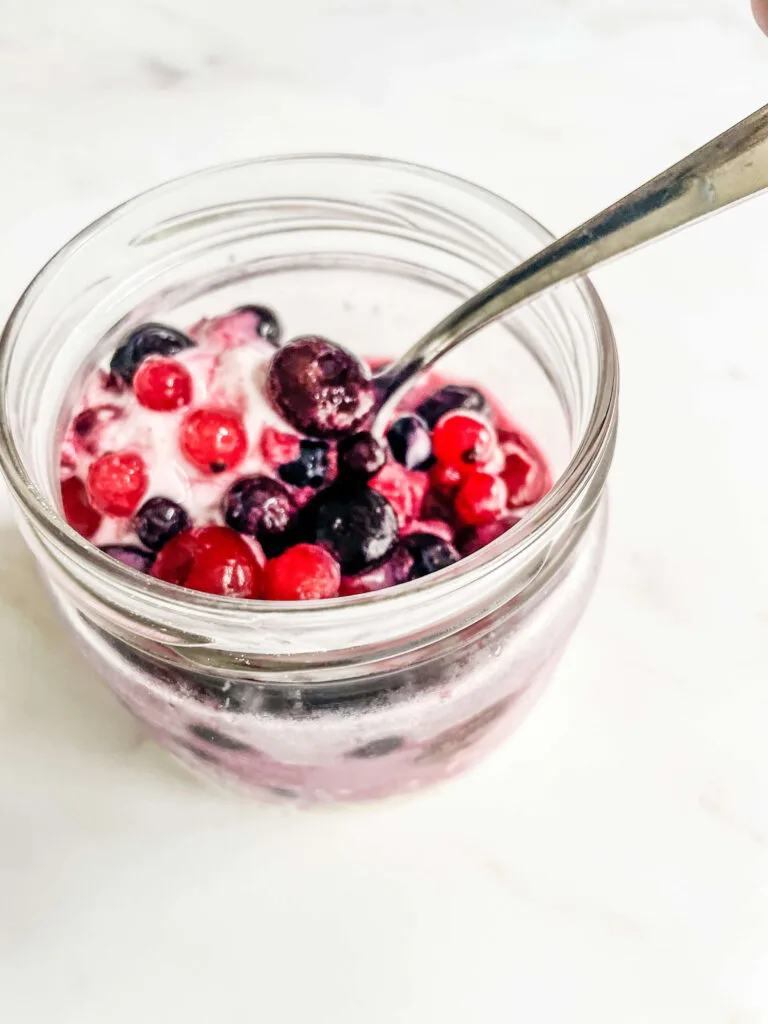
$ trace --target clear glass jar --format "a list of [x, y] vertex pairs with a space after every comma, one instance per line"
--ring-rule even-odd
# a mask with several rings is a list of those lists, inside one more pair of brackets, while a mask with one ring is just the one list
[[183, 590], [135, 572], [104, 555], [67, 526], [58, 511], [58, 447], [72, 385], [135, 323], [156, 318], [184, 327], [199, 317], [253, 301], [276, 307], [290, 335], [320, 332], [370, 357], [399, 352], [464, 298], [537, 249], [551, 236], [510, 203], [463, 181], [425, 168], [361, 157], [312, 156], [270, 159], [217, 168], [160, 186], [111, 212], [67, 244], [28, 286], [4, 331], [0, 356], [0, 459], [18, 510], [20, 526], [65, 619], [85, 652], [121, 700], [166, 748], [190, 766], [269, 798], [306, 803], [363, 799], [413, 790], [460, 772], [502, 739], [531, 705], [556, 663], [587, 601], [599, 563], [606, 529], [602, 495], [614, 445], [617, 405], [617, 362], [612, 332], [597, 295], [586, 280], [563, 287], [482, 331], [446, 359], [441, 371], [455, 380], [470, 380], [491, 391], [543, 448], [557, 477], [551, 493], [512, 530], [469, 558], [432, 576], [386, 591], [323, 602], [273, 603], [220, 598]]

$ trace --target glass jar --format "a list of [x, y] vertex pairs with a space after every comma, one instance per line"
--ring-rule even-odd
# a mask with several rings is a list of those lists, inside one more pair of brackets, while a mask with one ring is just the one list
[[488, 389], [542, 446], [557, 477], [553, 489], [518, 525], [486, 547], [439, 573], [389, 590], [323, 602], [272, 603], [215, 597], [166, 585], [114, 561], [76, 534], [58, 512], [58, 442], [67, 418], [71, 389], [129, 328], [150, 318], [186, 327], [199, 317], [256, 301], [277, 309], [290, 335], [321, 333], [369, 357], [398, 353], [459, 302], [548, 242], [549, 233], [515, 206], [469, 183], [428, 169], [365, 157], [309, 156], [261, 160], [208, 170], [156, 188], [107, 214], [66, 245], [30, 284], [5, 327], [0, 351], [0, 459], [17, 508], [21, 530], [65, 619], [85, 653], [122, 701], [166, 748], [190, 766], [268, 798], [306, 803], [363, 799], [414, 790], [462, 771], [506, 736], [541, 691], [586, 604], [600, 560], [606, 526], [602, 495], [614, 445], [617, 405], [617, 363], [613, 335], [600, 301], [586, 280], [561, 287], [482, 331], [445, 359], [441, 373]]

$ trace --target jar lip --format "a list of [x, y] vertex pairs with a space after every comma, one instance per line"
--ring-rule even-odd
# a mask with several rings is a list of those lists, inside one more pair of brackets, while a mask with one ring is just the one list
[[339, 153], [304, 153], [267, 156], [211, 166], [164, 182], [131, 197], [94, 220], [60, 248], [37, 273], [19, 297], [0, 336], [0, 393], [4, 396], [0, 410], [0, 466], [25, 514], [55, 545], [122, 587], [145, 594], [182, 613], [186, 607], [230, 617], [308, 616], [316, 623], [321, 617], [352, 610], [390, 605], [407, 595], [437, 596], [440, 591], [490, 572], [521, 555], [568, 512], [591, 477], [591, 469], [611, 445], [616, 422], [618, 393], [618, 360], [613, 330], [601, 300], [587, 277], [569, 283], [580, 295], [593, 326], [597, 352], [597, 386], [589, 419], [574, 453], [546, 496], [516, 525], [480, 550], [430, 576], [371, 593], [313, 601], [275, 602], [216, 596], [180, 588], [126, 567], [77, 534], [42, 496], [27, 473], [11, 430], [7, 408], [7, 382], [14, 343], [28, 312], [60, 265], [89, 240], [108, 230], [119, 219], [153, 197], [191, 181], [235, 169], [271, 163], [373, 164], [414, 177], [433, 179], [495, 207], [513, 217], [545, 246], [555, 238], [541, 223], [513, 203], [495, 193], [458, 176], [428, 166], [374, 155]]

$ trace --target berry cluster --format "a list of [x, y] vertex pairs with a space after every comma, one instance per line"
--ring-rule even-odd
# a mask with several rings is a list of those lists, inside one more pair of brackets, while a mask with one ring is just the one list
[[[263, 306], [248, 306], [196, 326], [188, 334], [154, 322], [135, 328], [114, 351], [108, 371], [98, 371], [97, 402], [81, 402], [69, 428], [62, 455], [62, 506], [69, 525], [128, 566], [170, 583], [211, 594], [282, 601], [329, 598], [375, 591], [437, 572], [493, 540], [517, 521], [521, 509], [539, 500], [551, 484], [548, 470], [536, 447], [476, 388], [439, 382], [415, 407], [401, 412], [380, 441], [368, 431], [376, 402], [370, 369], [344, 348], [317, 336], [302, 337], [279, 347], [280, 327], [275, 315]], [[229, 393], [216, 376], [229, 353], [258, 344], [264, 349], [258, 375], [265, 416], [254, 424], [248, 390]], [[167, 462], [190, 482], [182, 502], [157, 492]], [[147, 437], [163, 437], [163, 452], [149, 442], [119, 447], [120, 430], [142, 418]], [[214, 505], [196, 502], [197, 493], [215, 496]], [[146, 436], [135, 428], [132, 439]]]

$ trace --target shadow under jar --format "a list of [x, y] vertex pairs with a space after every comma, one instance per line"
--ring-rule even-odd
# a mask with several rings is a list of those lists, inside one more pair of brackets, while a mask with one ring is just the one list
[[275, 308], [288, 336], [319, 332], [370, 358], [399, 353], [458, 303], [550, 240], [547, 231], [513, 205], [464, 181], [424, 168], [363, 157], [310, 156], [269, 159], [216, 168], [161, 186], [112, 211], [73, 240], [44, 268], [22, 297], [4, 332], [0, 357], [0, 457], [18, 512], [19, 522], [56, 602], [84, 652], [122, 701], [161, 744], [188, 765], [266, 798], [303, 803], [361, 800], [414, 790], [461, 772], [505, 737], [541, 691], [585, 606], [599, 566], [605, 534], [604, 486], [614, 447], [618, 369], [612, 332], [598, 297], [586, 281], [570, 284], [485, 329], [440, 364], [449, 379], [477, 384], [492, 394], [544, 450], [557, 481], [550, 492], [512, 531], [440, 573], [386, 591], [320, 602], [276, 603], [220, 598], [170, 586], [114, 561], [69, 529], [58, 509], [58, 445], [78, 383], [132, 325], [157, 319], [184, 328], [202, 316], [255, 302]]

